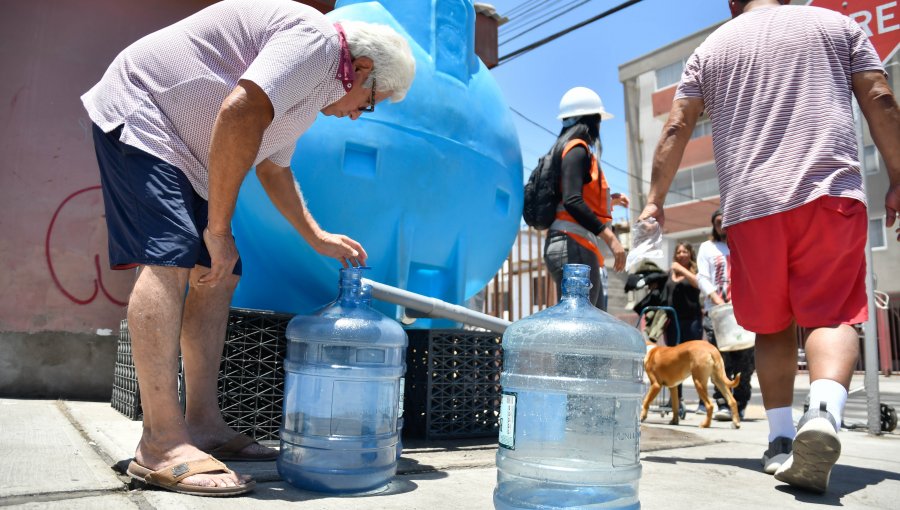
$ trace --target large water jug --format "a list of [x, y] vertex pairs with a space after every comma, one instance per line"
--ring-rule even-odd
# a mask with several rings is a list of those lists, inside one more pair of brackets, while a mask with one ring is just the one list
[[368, 306], [370, 288], [361, 285], [361, 268], [346, 268], [340, 270], [340, 293], [337, 300], [314, 315], [294, 317], [287, 326], [288, 351], [284, 364], [285, 374], [284, 406], [280, 454], [276, 465], [282, 478], [298, 488], [330, 493], [352, 493], [376, 490], [388, 484], [396, 472], [400, 396], [407, 337], [400, 325]]
[[641, 470], [639, 459], [640, 405], [644, 391], [643, 372], [644, 343], [641, 334], [633, 327], [594, 307], [589, 300], [589, 266], [571, 264], [564, 266], [562, 299], [559, 304], [513, 323], [503, 335], [503, 365], [499, 444], [497, 456], [498, 482], [494, 494], [494, 507], [501, 510], [600, 509], [639, 509], [638, 487]]
[[[397, 423], [397, 428], [398, 440], [396, 448], [396, 456], [398, 462], [402, 455], [403, 444], [402, 439], [402, 435], [404, 420], [404, 407], [405, 385], [405, 378], [401, 376], [399, 390], [399, 407]], [[368, 284], [363, 284], [361, 296], [361, 302], [366, 306], [370, 306], [372, 302], [371, 288]], [[402, 364], [402, 375], [406, 373], [405, 355]], [[363, 269], [369, 269], [368, 266]]]

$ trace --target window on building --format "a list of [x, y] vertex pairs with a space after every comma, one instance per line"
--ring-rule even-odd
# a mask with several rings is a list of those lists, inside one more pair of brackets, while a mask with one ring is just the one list
[[712, 133], [711, 123], [708, 117], [703, 117], [696, 124], [691, 136], [691, 140], [705, 136], [710, 136]]
[[693, 200], [694, 198], [692, 187], [692, 177], [691, 170], [683, 170], [678, 172], [674, 178], [666, 199], [666, 205], [669, 205], [686, 202]]
[[719, 192], [718, 182], [716, 170], [714, 164], [710, 164], [692, 169], [693, 179], [694, 196], [701, 199], [717, 196]]
[[863, 148], [863, 167], [867, 174], [875, 174], [879, 172], [880, 166], [879, 154], [876, 147], [873, 145], [865, 145]]
[[679, 82], [687, 59], [686, 58], [655, 70], [656, 80], [656, 86], [657, 90], [662, 89]]
[[666, 206], [712, 197], [719, 195], [719, 190], [717, 176], [714, 163], [710, 163], [702, 166], [681, 170], [676, 174], [666, 200]]
[[870, 244], [873, 250], [886, 248], [886, 239], [884, 219], [882, 216], [877, 218], [870, 218], [868, 232]]

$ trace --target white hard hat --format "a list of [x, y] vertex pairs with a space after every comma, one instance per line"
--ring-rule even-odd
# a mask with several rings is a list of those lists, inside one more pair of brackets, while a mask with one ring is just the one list
[[598, 94], [591, 90], [585, 87], [574, 87], [566, 92], [559, 103], [559, 115], [556, 117], [561, 120], [572, 117], [595, 114], [600, 114], [602, 120], [612, 119], [614, 116], [606, 111]]

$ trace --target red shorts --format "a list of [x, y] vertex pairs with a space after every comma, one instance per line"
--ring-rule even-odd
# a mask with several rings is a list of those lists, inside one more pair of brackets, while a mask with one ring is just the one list
[[727, 228], [727, 242], [731, 255], [732, 300], [737, 321], [745, 329], [762, 334], [776, 333], [790, 326], [793, 320], [802, 327], [809, 328], [862, 323], [868, 319], [865, 279], [866, 270], [865, 249], [868, 222], [865, 204], [854, 199], [826, 196], [792, 210], [732, 225]]

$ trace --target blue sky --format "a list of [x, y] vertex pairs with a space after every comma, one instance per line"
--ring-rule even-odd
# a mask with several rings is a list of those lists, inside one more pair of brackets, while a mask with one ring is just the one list
[[[604, 147], [603, 160], [610, 163], [603, 168], [613, 192], [628, 192], [626, 132], [623, 88], [618, 78], [618, 66], [730, 17], [727, 0], [644, 0], [625, 9], [577, 30], [495, 68], [491, 71], [504, 93], [509, 106], [557, 134], [560, 125], [556, 117], [560, 98], [572, 86], [586, 86], [600, 94], [606, 109], [616, 117], [602, 124], [601, 133]], [[590, 0], [579, 7], [535, 30], [499, 47], [499, 55], [503, 56], [532, 42], [569, 27], [619, 4], [625, 0]], [[526, 175], [556, 138], [513, 113], [521, 144]], [[487, 0], [503, 16], [526, 0]], [[572, 5], [572, 0], [542, 0], [545, 4]], [[626, 216], [623, 209], [615, 207], [614, 220]], [[501, 27], [501, 41], [510, 35]], [[510, 25], [511, 33], [519, 32]]]

